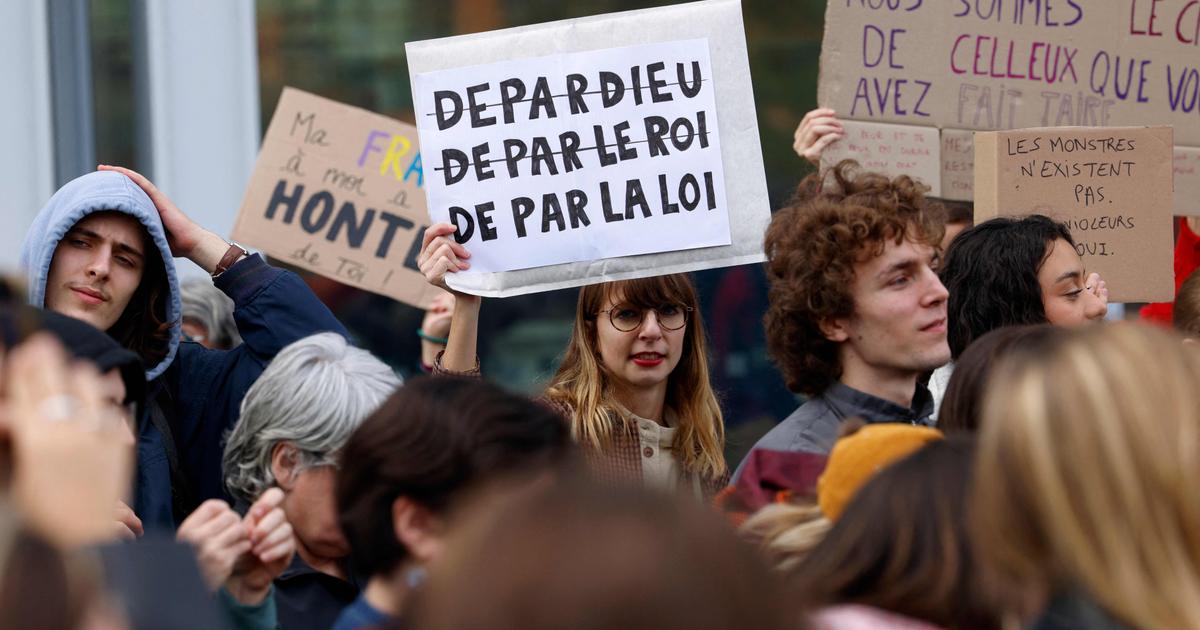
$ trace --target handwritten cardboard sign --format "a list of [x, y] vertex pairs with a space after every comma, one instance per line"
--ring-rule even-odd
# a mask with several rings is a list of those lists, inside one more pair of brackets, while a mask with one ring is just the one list
[[1176, 147], [1174, 154], [1174, 181], [1175, 215], [1200, 216], [1200, 149], [1181, 147]]
[[406, 44], [418, 125], [426, 160], [426, 188], [431, 217], [457, 226], [455, 238], [472, 252], [472, 269], [447, 278], [456, 289], [482, 295], [503, 296], [616, 280], [762, 261], [761, 240], [769, 215], [739, 4], [736, 0], [712, 0]]
[[942, 198], [958, 201], [969, 201], [973, 200], [974, 180], [974, 132], [965, 130], [943, 129], [941, 133], [941, 166]]
[[940, 139], [937, 130], [932, 128], [851, 121], [844, 121], [845, 137], [829, 146], [822, 154], [822, 163], [828, 166], [848, 158], [857, 160], [865, 169], [882, 173], [892, 177], [907, 175], [929, 186], [931, 196], [943, 196], [941, 180], [942, 172]]
[[1110, 287], [1110, 299], [1119, 302], [1171, 301], [1174, 294], [1172, 200], [1172, 129], [1168, 127], [1114, 128], [1044, 128], [999, 132], [983, 132], [975, 134], [975, 218], [977, 222], [999, 215], [1019, 216], [1035, 213], [1045, 214], [1067, 223], [1088, 272], [1098, 271]]
[[379, 293], [424, 309], [440, 291], [427, 284], [416, 264], [424, 230], [430, 224], [425, 209], [421, 155], [414, 126], [291, 88], [285, 88], [269, 125], [233, 233], [234, 238], [283, 261], [361, 289]]
[[827, 5], [817, 101], [848, 119], [964, 130], [1000, 130], [1037, 127], [1173, 125], [1178, 145], [1200, 148], [1200, 3], [1193, 0], [1031, 0], [830, 0]]

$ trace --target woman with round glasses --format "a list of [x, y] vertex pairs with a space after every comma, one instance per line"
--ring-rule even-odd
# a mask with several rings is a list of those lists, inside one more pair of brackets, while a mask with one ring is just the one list
[[[561, 412], [584, 449], [590, 463], [600, 476], [613, 481], [636, 480], [655, 487], [680, 490], [704, 499], [710, 497], [729, 481], [723, 454], [724, 430], [722, 415], [709, 379], [706, 346], [696, 292], [687, 275], [673, 275], [592, 285], [580, 289], [573, 332], [561, 364], [542, 398]], [[480, 297], [458, 293], [447, 347], [435, 365], [435, 374], [479, 375], [476, 353]], [[427, 229], [419, 259], [420, 267], [430, 283], [447, 290], [444, 275], [468, 268], [469, 251], [451, 239], [455, 227], [441, 222]]]

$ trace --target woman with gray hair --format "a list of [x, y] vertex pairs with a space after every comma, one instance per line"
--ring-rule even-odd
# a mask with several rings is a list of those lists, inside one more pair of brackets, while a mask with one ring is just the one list
[[234, 306], [233, 300], [206, 278], [189, 280], [182, 283], [180, 290], [182, 325], [183, 333], [190, 339], [210, 349], [229, 350], [242, 344], [242, 340], [233, 316]]
[[328, 628], [342, 608], [356, 599], [358, 584], [346, 565], [349, 547], [339, 527], [334, 491], [339, 454], [352, 433], [402, 383], [391, 369], [367, 351], [350, 346], [340, 334], [324, 333], [302, 339], [282, 349], [245, 396], [238, 422], [228, 436], [223, 462], [226, 487], [240, 504], [250, 504], [267, 489], [279, 486], [284, 492], [283, 510], [294, 531], [297, 553], [292, 564], [275, 582], [278, 617], [282, 628]]

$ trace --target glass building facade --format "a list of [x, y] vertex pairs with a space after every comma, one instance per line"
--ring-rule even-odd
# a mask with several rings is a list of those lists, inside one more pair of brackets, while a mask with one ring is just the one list
[[[283, 86], [291, 86], [405, 121], [413, 121], [412, 100], [404, 46], [405, 42], [659, 5], [663, 3], [628, 0], [455, 0], [433, 3], [404, 0], [258, 0], [254, 8], [261, 130], [266, 128]], [[810, 168], [792, 151], [793, 133], [804, 112], [815, 106], [824, 0], [796, 0], [786, 3], [744, 0], [743, 11], [767, 181], [773, 207], [779, 207]], [[798, 401], [787, 391], [767, 355], [761, 320], [766, 307], [766, 277], [757, 265], [696, 272], [711, 350], [712, 375], [728, 422], [730, 462], [735, 464], [758, 436], [793, 410]], [[96, 161], [147, 167], [141, 141], [137, 62], [140, 43], [136, 34], [140, 2], [127, 0], [96, 0], [89, 5]], [[510, 388], [535, 394], [553, 372], [571, 330], [576, 292], [567, 290], [484, 302], [480, 334], [480, 352], [484, 374]], [[306, 276], [312, 286], [349, 328], [358, 342], [408, 376], [418, 372], [420, 311], [389, 299], [350, 288], [320, 277]]]

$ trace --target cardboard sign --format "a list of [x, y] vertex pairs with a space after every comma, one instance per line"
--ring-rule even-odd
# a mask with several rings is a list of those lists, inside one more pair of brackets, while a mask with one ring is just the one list
[[953, 201], [969, 201], [973, 200], [974, 180], [974, 131], [943, 129], [941, 133], [941, 169], [942, 197]]
[[427, 193], [432, 217], [456, 224], [456, 238], [472, 252], [472, 270], [449, 275], [448, 282], [458, 290], [486, 296], [508, 296], [593, 283], [763, 261], [761, 239], [770, 216], [738, 0], [712, 0], [406, 44], [418, 126], [428, 165]]
[[425, 229], [430, 225], [425, 208], [421, 154], [413, 126], [295, 89], [285, 87], [268, 128], [232, 236], [283, 261], [358, 288], [389, 296], [419, 308], [426, 308], [440, 291], [427, 284], [416, 263]]
[[833, 165], [844, 159], [855, 159], [865, 169], [882, 173], [891, 177], [906, 175], [918, 180], [930, 187], [929, 195], [942, 196], [941, 171], [941, 147], [937, 130], [923, 127], [844, 121], [845, 137], [826, 148], [822, 155], [822, 163], [826, 166]]
[[416, 74], [413, 81], [418, 128], [429, 164], [427, 190], [431, 218], [456, 225], [455, 240], [471, 251], [471, 268], [462, 275], [514, 270], [587, 260], [730, 244], [729, 227], [713, 81], [707, 39], [695, 39], [517, 60]]
[[1200, 149], [1176, 147], [1174, 153], [1174, 185], [1175, 215], [1200, 216]]
[[847, 119], [965, 130], [999, 130], [1037, 127], [1173, 125], [1180, 146], [1200, 147], [1200, 3], [1193, 0], [1042, 0], [1038, 1], [964, 0], [830, 0], [827, 5], [817, 101]]
[[1172, 130], [1168, 127], [1142, 128], [1044, 128], [999, 132], [983, 132], [975, 134], [975, 221], [980, 222], [998, 215], [1020, 216], [1039, 212], [1068, 223], [1087, 272], [1099, 272], [1108, 284], [1113, 302], [1143, 302], [1170, 301], [1174, 295], [1172, 200]]

